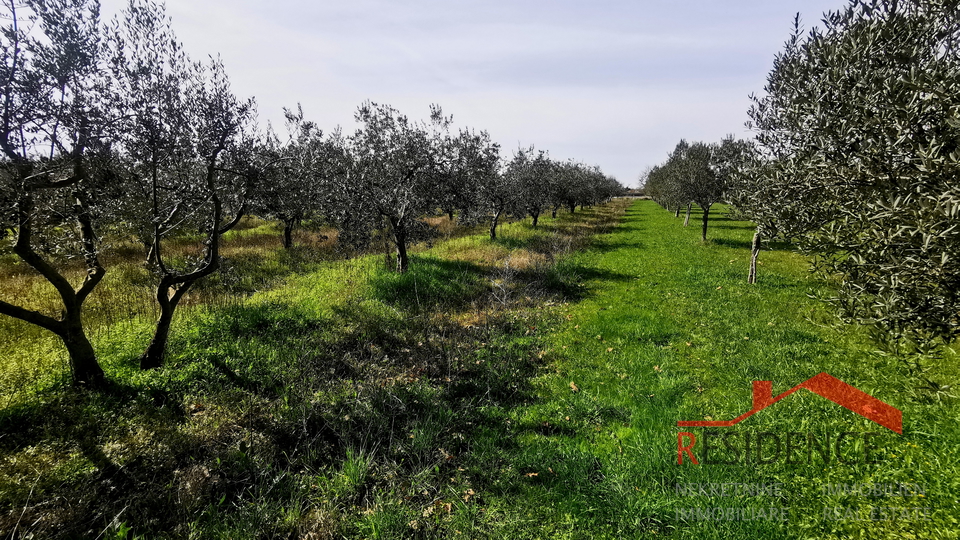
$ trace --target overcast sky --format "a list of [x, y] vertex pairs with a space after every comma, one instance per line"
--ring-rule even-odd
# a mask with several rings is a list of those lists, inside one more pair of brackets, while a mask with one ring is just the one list
[[[348, 133], [356, 129], [352, 114], [365, 99], [391, 105], [413, 118], [427, 118], [431, 102], [440, 105], [457, 126], [488, 130], [507, 158], [516, 147], [534, 145], [557, 159], [574, 159], [598, 166], [627, 185], [635, 185], [644, 168], [662, 162], [679, 139], [716, 141], [728, 133], [748, 138], [745, 126], [750, 93], [761, 92], [774, 55], [782, 48], [798, 11], [806, 28], [819, 24], [823, 11], [844, 7], [846, 0], [511, 0], [319, 0], [166, 0], [175, 33], [194, 59], [220, 54], [239, 97], [256, 96], [261, 121], [282, 129], [282, 108], [302, 104], [306, 116], [327, 130], [341, 124]], [[102, 0], [104, 17], [110, 18], [126, 0]]]

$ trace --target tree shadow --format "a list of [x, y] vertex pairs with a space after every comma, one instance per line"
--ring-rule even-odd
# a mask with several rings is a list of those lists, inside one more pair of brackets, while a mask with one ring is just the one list
[[478, 265], [464, 261], [448, 260], [425, 256], [412, 255], [408, 271], [402, 274], [381, 270], [370, 279], [371, 294], [373, 298], [395, 306], [423, 310], [431, 310], [441, 307], [464, 307], [484, 292], [483, 268]]
[[602, 241], [594, 243], [591, 247], [591, 249], [598, 252], [605, 253], [625, 249], [630, 249], [641, 250], [645, 249], [645, 244], [639, 241], [631, 242]]
[[498, 234], [497, 238], [492, 240], [488, 239], [486, 240], [494, 244], [511, 250], [524, 249], [528, 247], [531, 242], [540, 235], [536, 235], [525, 239], [503, 234]]
[[744, 240], [736, 240], [725, 238], [712, 238], [708, 241], [714, 245], [716, 245], [736, 249], [742, 249], [751, 250], [751, 242]]

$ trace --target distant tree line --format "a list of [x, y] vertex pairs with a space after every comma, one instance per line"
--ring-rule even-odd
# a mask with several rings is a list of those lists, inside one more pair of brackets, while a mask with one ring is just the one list
[[[282, 245], [291, 247], [294, 229], [308, 222], [321, 222], [338, 229], [338, 242], [359, 248], [386, 236], [395, 248], [398, 272], [409, 267], [408, 247], [428, 232], [423, 218], [444, 212], [467, 223], [488, 222], [492, 239], [503, 216], [532, 217], [534, 226], [544, 211], [595, 204], [622, 192], [622, 186], [593, 166], [549, 160], [545, 152], [522, 148], [507, 162], [487, 132], [464, 129], [451, 134], [452, 119], [434, 105], [427, 121], [413, 121], [387, 105], [365, 102], [355, 112], [360, 128], [348, 135], [338, 128], [326, 134], [299, 109], [285, 111], [286, 129], [284, 135], [258, 128], [254, 99], [240, 99], [233, 93], [223, 63], [217, 58], [197, 63], [184, 54], [162, 6], [150, 0], [132, 0], [118, 18], [102, 24], [97, 0], [27, 0], [5, 4], [0, 51], [0, 224], [5, 238], [3, 248], [37, 271], [56, 290], [63, 304], [60, 313], [46, 313], [0, 301], [0, 313], [43, 327], [61, 338], [68, 352], [73, 380], [82, 385], [100, 385], [105, 378], [83, 326], [82, 306], [107, 273], [101, 259], [105, 238], [136, 238], [156, 278], [156, 299], [161, 312], [151, 341], [140, 360], [142, 369], [161, 367], [175, 309], [193, 285], [220, 269], [222, 237], [246, 215], [255, 214], [283, 223]], [[170, 240], [185, 234], [202, 236], [202, 251], [191, 258], [170, 253]], [[71, 284], [57, 263], [68, 258], [82, 258], [87, 270], [81, 284]]]
[[712, 144], [700, 142], [688, 143], [685, 139], [679, 142], [666, 161], [647, 170], [641, 180], [646, 195], [665, 208], [674, 212], [679, 217], [681, 211], [686, 210], [684, 226], [688, 226], [692, 205], [696, 203], [702, 210], [701, 239], [706, 241], [711, 206], [723, 200], [731, 186], [733, 176], [744, 163], [744, 156], [751, 151], [751, 143], [728, 136], [719, 143]]

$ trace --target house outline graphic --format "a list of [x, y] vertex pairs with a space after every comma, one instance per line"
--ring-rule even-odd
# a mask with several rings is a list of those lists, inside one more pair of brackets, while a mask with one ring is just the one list
[[753, 381], [753, 408], [733, 420], [723, 421], [677, 421], [679, 427], [728, 427], [738, 423], [801, 389], [806, 389], [854, 412], [872, 421], [897, 433], [902, 435], [902, 411], [824, 372], [822, 372], [775, 397], [772, 394], [772, 381]]

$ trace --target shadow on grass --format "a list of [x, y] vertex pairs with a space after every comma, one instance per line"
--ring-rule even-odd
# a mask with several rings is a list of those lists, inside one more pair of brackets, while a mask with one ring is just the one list
[[736, 240], [725, 238], [708, 238], [708, 241], [713, 245], [725, 247], [733, 249], [744, 249], [748, 251], [751, 249], [751, 242], [746, 240]]
[[621, 250], [621, 249], [628, 250], [643, 250], [645, 245], [641, 242], [622, 242], [603, 241], [599, 242], [595, 242], [591, 247], [592, 250], [603, 253]]
[[[709, 242], [715, 245], [727, 247], [735, 249], [744, 249], [750, 252], [752, 245], [750, 240], [737, 240], [726, 238], [708, 238]], [[794, 246], [787, 242], [763, 242], [762, 246], [761, 257], [763, 251], [794, 251]]]
[[[529, 470], [536, 464], [518, 456], [516, 437], [527, 429], [508, 423], [505, 411], [537, 399], [533, 381], [545, 364], [537, 332], [540, 314], [499, 308], [487, 300], [493, 277], [478, 265], [417, 255], [406, 274], [375, 273], [364, 291], [318, 314], [292, 300], [281, 302], [246, 302], [217, 308], [182, 322], [171, 340], [167, 367], [153, 373], [125, 372], [113, 391], [89, 394], [60, 387], [54, 395], [0, 412], [0, 451], [14, 459], [0, 460], [0, 509], [0, 532], [23, 523], [18, 533], [46, 538], [120, 537], [111, 527], [125, 522], [130, 537], [171, 536], [193, 529], [239, 531], [250, 537], [300, 537], [313, 515], [375, 507], [377, 498], [388, 492], [404, 500], [406, 516], [393, 537], [411, 534], [407, 524], [419, 518], [421, 527], [433, 526], [422, 519], [452, 479], [475, 482], [479, 492], [520, 487], [526, 478], [500, 474], [497, 464]], [[589, 295], [589, 281], [632, 279], [560, 257], [558, 262], [513, 275], [522, 288], [543, 290], [576, 299]], [[561, 461], [556, 468], [570, 478], [603, 479], [598, 461], [584, 452]], [[367, 456], [373, 464], [348, 487], [333, 487], [351, 450]], [[531, 427], [543, 436], [571, 436], [573, 432], [552, 424]], [[320, 507], [317, 513], [291, 520], [284, 507]], [[504, 239], [509, 244], [550, 247], [537, 234], [527, 241]], [[327, 536], [363, 536], [348, 524]], [[438, 526], [423, 530], [422, 537], [442, 537]], [[476, 302], [478, 311], [450, 317]]]
[[542, 282], [547, 292], [561, 295], [567, 301], [579, 301], [591, 296], [590, 282], [598, 281], [627, 282], [634, 280], [635, 276], [585, 265], [570, 259], [563, 259], [547, 270]]
[[470, 262], [445, 260], [432, 257], [413, 255], [410, 259], [408, 272], [401, 274], [382, 270], [372, 277], [370, 284], [372, 291], [372, 297], [392, 305], [427, 310], [445, 306], [462, 306], [477, 298], [484, 290], [483, 270]]
[[[747, 231], [753, 231], [756, 227], [750, 223], [737, 221], [715, 222], [715, 220], [711, 219], [708, 225], [708, 235], [711, 228], [720, 229], [737, 229]], [[692, 220], [691, 225], [692, 227]]]
[[[538, 235], [534, 235], [528, 238], [521, 238], [500, 234], [495, 240], [488, 240], [492, 243], [510, 250], [514, 250], [528, 248], [532, 242], [536, 240], [539, 236]], [[538, 227], [541, 231], [544, 226]]]
[[[381, 467], [398, 472], [402, 478], [419, 478], [426, 469], [442, 479], [463, 475], [467, 457], [478, 443], [509, 452], [502, 444], [514, 435], [509, 425], [495, 420], [496, 412], [535, 399], [531, 379], [539, 368], [528, 321], [511, 315], [490, 312], [481, 324], [471, 325], [427, 316], [410, 317], [408, 312], [368, 298], [340, 306], [324, 319], [310, 318], [295, 306], [272, 304], [235, 306], [196, 320], [179, 338], [175, 348], [182, 351], [165, 369], [99, 393], [60, 388], [50, 398], [0, 411], [0, 451], [9, 456], [43, 455], [30, 482], [9, 483], [19, 469], [10, 461], [0, 469], [0, 505], [18, 510], [0, 515], [0, 530], [11, 531], [22, 515], [23, 533], [46, 538], [97, 537], [118, 514], [139, 535], [167, 534], [209, 512], [240, 505], [286, 505], [321, 474], [334, 476], [349, 449], [365, 452]], [[337, 505], [364, 505], [386, 486], [367, 475], [349, 492], [323, 494]], [[430, 504], [435, 495], [415, 486], [423, 482], [397, 481], [385, 488], [402, 491], [413, 509]], [[296, 529], [261, 529], [262, 537], [289, 537]]]

